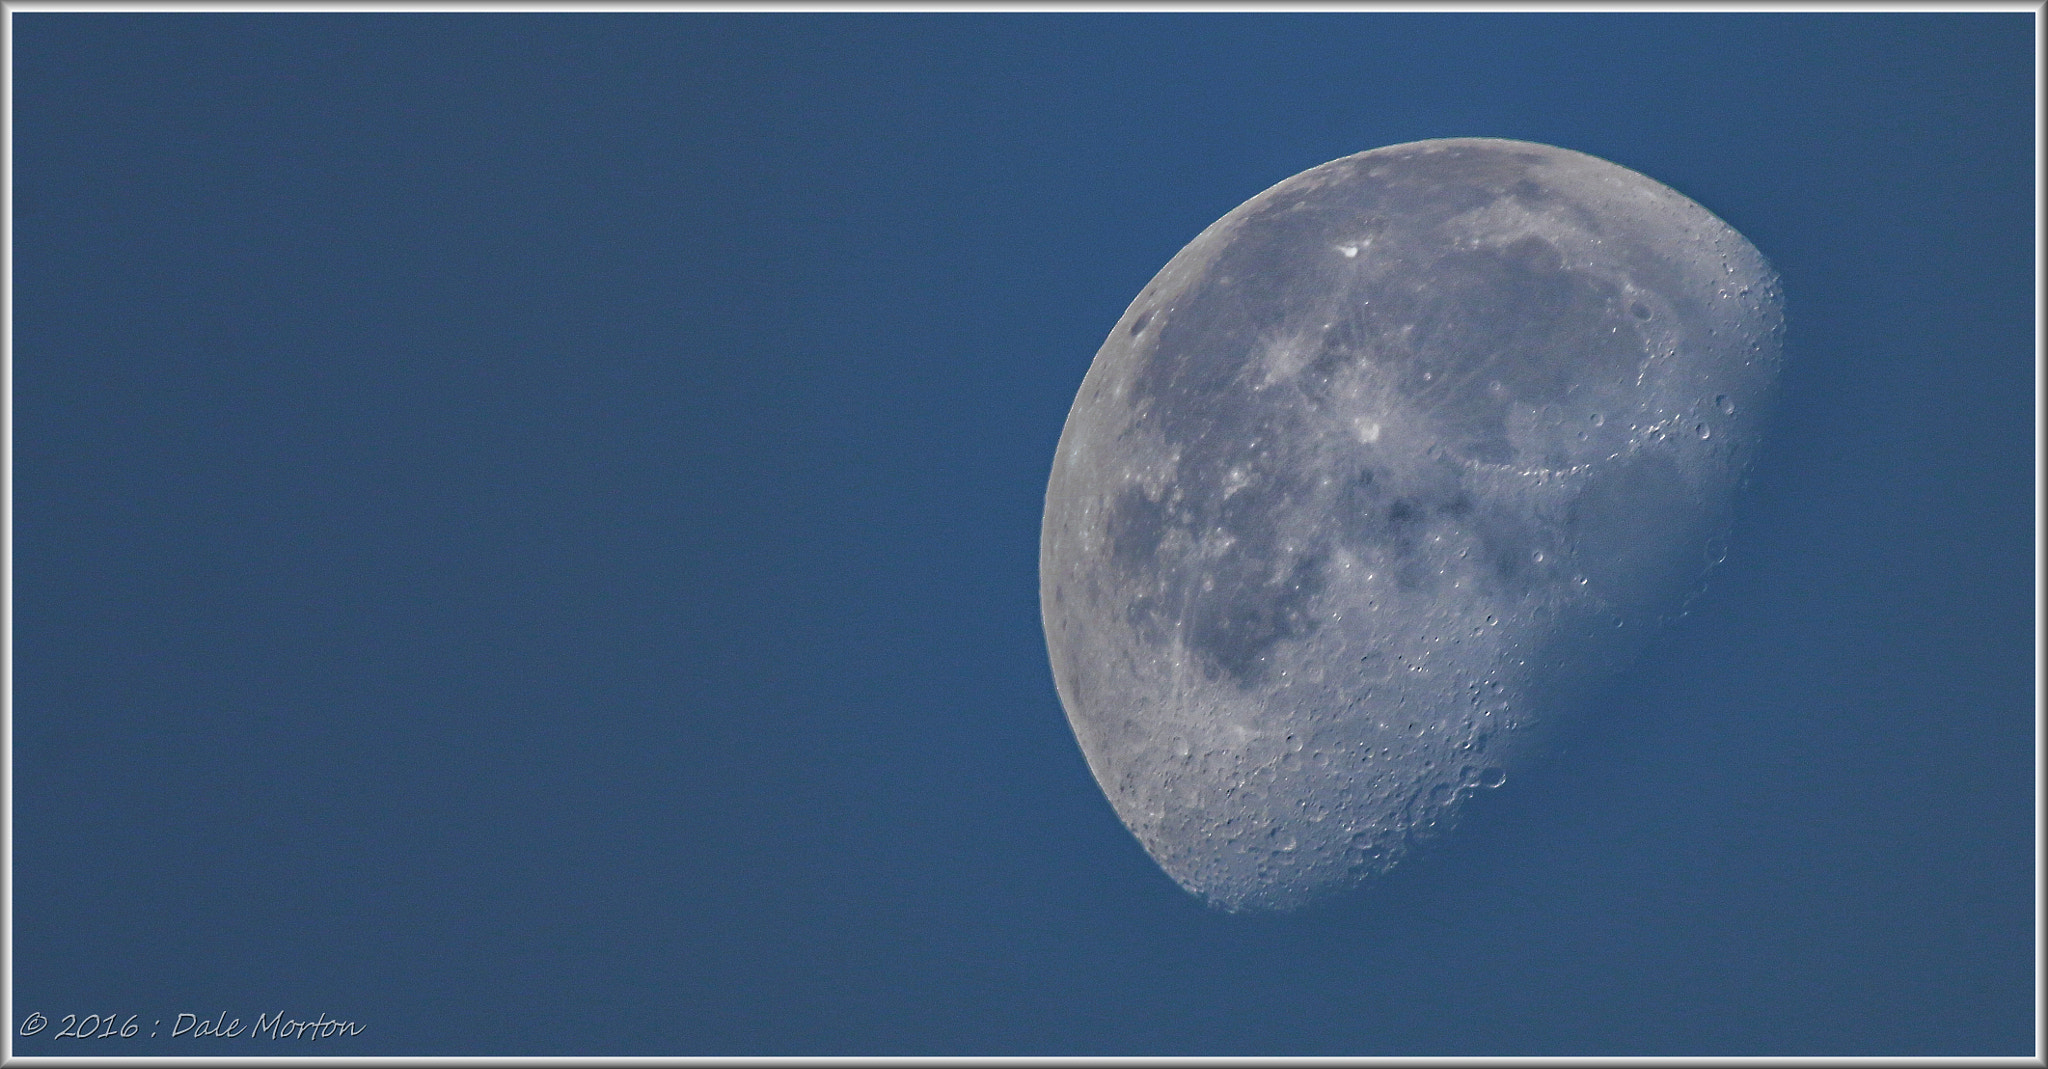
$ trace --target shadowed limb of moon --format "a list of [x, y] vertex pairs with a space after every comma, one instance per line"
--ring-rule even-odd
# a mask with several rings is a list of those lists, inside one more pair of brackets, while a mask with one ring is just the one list
[[1693, 201], [1635, 172], [1577, 152], [1512, 140], [1446, 139], [1379, 148], [1316, 167], [1270, 188], [1203, 231], [1142, 290], [1099, 350], [1067, 418], [1047, 492], [1040, 561], [1042, 613], [1058, 691], [1092, 770], [1121, 818], [1165, 872], [1221, 909], [1288, 909], [1371, 878], [1449, 828], [1471, 793], [1501, 786], [1590, 682], [1617, 669], [1703, 575], [1778, 376], [1783, 302], [1773, 272], [1748, 241]]

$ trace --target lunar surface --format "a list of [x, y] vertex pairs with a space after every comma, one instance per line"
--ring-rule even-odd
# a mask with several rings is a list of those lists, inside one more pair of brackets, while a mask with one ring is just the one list
[[1555, 147], [1506, 140], [1448, 139], [1391, 146], [1332, 161], [1273, 186], [1206, 229], [1146, 285], [1098, 351], [1064, 426], [1047, 492], [1040, 561], [1042, 612], [1057, 689], [1098, 784], [1145, 849], [1184, 888], [1222, 910], [1287, 910], [1371, 879], [1451, 829], [1468, 798], [1510, 783], [1594, 682], [1624, 666], [1659, 622], [1675, 614], [1722, 552], [1731, 499], [1778, 376], [1783, 305], [1774, 272], [1743, 236], [1680, 193], [1614, 163]]

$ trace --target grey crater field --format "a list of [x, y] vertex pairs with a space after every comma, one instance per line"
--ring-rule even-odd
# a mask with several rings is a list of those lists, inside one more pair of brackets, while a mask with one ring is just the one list
[[1226, 910], [1287, 910], [1371, 879], [1449, 830], [1475, 793], [1502, 787], [1541, 753], [1544, 731], [1583, 705], [1587, 687], [1621, 668], [1723, 555], [1731, 501], [1777, 379], [1784, 319], [1778, 281], [1758, 251], [1720, 219], [1668, 187], [1608, 161], [1550, 146], [1496, 139], [1444, 139], [1379, 148], [1315, 167], [1261, 193], [1203, 231], [1141, 291], [1097, 353], [1064, 426], [1047, 492], [1040, 561], [1042, 614], [1058, 691], [1093, 773], [1118, 814], [1164, 871], [1199, 898]]

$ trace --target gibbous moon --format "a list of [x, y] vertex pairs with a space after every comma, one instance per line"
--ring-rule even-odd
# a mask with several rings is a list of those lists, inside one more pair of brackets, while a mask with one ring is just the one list
[[1042, 613], [1058, 692], [1098, 784], [1145, 849], [1181, 886], [1222, 910], [1289, 909], [1371, 879], [1451, 828], [1467, 798], [1506, 786], [1540, 752], [1544, 729], [1572, 715], [1590, 685], [1624, 665], [1658, 623], [1676, 613], [1723, 549], [1731, 499], [1778, 377], [1783, 317], [1778, 281], [1758, 251], [1728, 225], [1671, 188], [1610, 162], [1551, 146], [1497, 139], [1441, 139], [1375, 149], [1315, 167], [1262, 192], [1203, 231], [1145, 286], [1098, 351], [1064, 426], [1047, 492], [1040, 560]]

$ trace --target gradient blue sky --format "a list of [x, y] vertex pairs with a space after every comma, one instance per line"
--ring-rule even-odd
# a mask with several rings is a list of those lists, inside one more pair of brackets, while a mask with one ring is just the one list
[[[14, 1017], [134, 1013], [156, 1040], [19, 1038], [19, 1054], [2031, 1054], [2034, 1045], [2034, 15], [2028, 14], [615, 15], [14, 14]], [[1721, 574], [1544, 774], [1517, 780], [1448, 847], [1358, 897], [1284, 919], [1208, 913], [1146, 859], [1092, 782], [1051, 686], [1034, 576], [1042, 495], [1061, 421], [1097, 345], [1147, 279], [1206, 224], [1283, 177], [1367, 147], [1467, 134], [1532, 139], [1603, 156], [1673, 186], [1731, 222], [1781, 270], [1791, 313], [1785, 398]], [[315, 1043], [168, 1036], [178, 1013], [345, 1018], [365, 1031]]]

